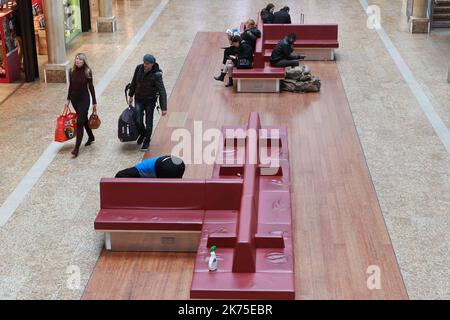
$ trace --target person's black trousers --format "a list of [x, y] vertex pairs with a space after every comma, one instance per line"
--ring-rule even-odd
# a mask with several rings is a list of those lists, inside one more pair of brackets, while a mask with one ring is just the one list
[[73, 106], [77, 114], [77, 125], [76, 144], [76, 148], [79, 148], [82, 142], [83, 137], [85, 129], [90, 139], [94, 141], [94, 136], [88, 122], [88, 115], [90, 103], [90, 97], [88, 93], [76, 98], [71, 100]]
[[223, 60], [222, 64], [225, 65], [227, 60], [228, 60], [230, 55], [235, 55], [239, 53], [238, 49], [236, 47], [232, 46], [225, 48], [223, 58]]
[[299, 66], [300, 62], [300, 61], [296, 59], [295, 60], [291, 60], [283, 59], [276, 62], [271, 62], [271, 66], [276, 67], [294, 67]]
[[136, 167], [131, 167], [133, 168], [128, 168], [120, 171], [116, 174], [115, 178], [139, 178], [141, 177], [139, 172]]
[[[137, 123], [140, 136], [144, 136], [146, 142], [150, 142], [151, 137], [153, 130], [153, 120], [154, 112], [156, 105], [156, 98], [145, 98], [135, 97], [135, 104], [137, 119]], [[144, 124], [144, 112], [145, 114], [145, 127]]]

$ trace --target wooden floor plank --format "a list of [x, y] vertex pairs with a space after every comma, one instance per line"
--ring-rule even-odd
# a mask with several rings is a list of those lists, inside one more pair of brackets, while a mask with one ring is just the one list
[[[338, 70], [335, 62], [307, 62], [314, 74], [323, 80], [321, 93], [301, 94], [282, 93], [272, 94], [237, 93], [211, 78], [219, 71], [222, 51], [218, 49], [227, 43], [222, 33], [198, 33], [169, 102], [169, 111], [187, 112], [186, 129], [193, 130], [195, 121], [202, 121], [203, 128], [219, 128], [223, 125], [245, 125], [251, 111], [260, 112], [262, 125], [287, 125], [290, 151], [292, 201], [294, 230], [294, 245], [296, 264], [296, 299], [406, 299], [407, 295], [367, 166]], [[159, 253], [113, 253], [103, 251], [82, 299], [188, 299], [195, 258], [195, 254]], [[176, 143], [169, 141], [174, 128], [167, 127], [168, 117], [162, 119], [152, 140], [151, 151], [147, 156], [169, 153]], [[367, 268], [372, 265], [379, 266], [381, 273], [381, 290], [371, 290], [367, 289]], [[188, 165], [185, 177], [207, 178], [211, 176], [212, 165]]]

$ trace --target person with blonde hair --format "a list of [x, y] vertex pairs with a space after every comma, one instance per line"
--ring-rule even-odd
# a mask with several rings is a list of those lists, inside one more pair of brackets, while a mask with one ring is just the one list
[[80, 146], [83, 138], [84, 131], [85, 129], [88, 135], [88, 140], [84, 146], [89, 146], [96, 140], [88, 123], [88, 114], [91, 101], [90, 96], [91, 94], [94, 111], [96, 111], [97, 102], [93, 82], [92, 71], [88, 64], [86, 55], [82, 53], [78, 53], [75, 57], [73, 68], [69, 71], [69, 78], [70, 82], [66, 105], [67, 107], [71, 102], [77, 114], [77, 126], [76, 143], [72, 152], [71, 152], [75, 159], [78, 155]]
[[257, 39], [261, 37], [261, 32], [257, 27], [256, 23], [253, 19], [249, 19], [245, 24], [245, 29], [240, 36], [242, 40], [246, 41], [247, 43], [251, 45], [253, 52], [255, 52], [256, 44]]

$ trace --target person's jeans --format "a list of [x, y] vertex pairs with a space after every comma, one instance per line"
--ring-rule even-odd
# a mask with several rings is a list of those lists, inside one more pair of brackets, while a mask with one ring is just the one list
[[233, 60], [229, 59], [226, 62], [225, 69], [224, 67], [224, 71], [231, 79], [232, 77], [232, 72], [234, 67], [234, 63]]
[[[153, 131], [153, 119], [154, 111], [156, 104], [156, 98], [145, 98], [135, 97], [135, 104], [137, 119], [137, 123], [139, 134], [144, 137], [146, 142], [149, 142]], [[145, 126], [144, 123], [144, 112], [145, 114]]]
[[276, 67], [294, 67], [299, 66], [300, 61], [295, 59], [296, 60], [291, 60], [283, 59], [276, 62], [271, 62], [271, 66]]

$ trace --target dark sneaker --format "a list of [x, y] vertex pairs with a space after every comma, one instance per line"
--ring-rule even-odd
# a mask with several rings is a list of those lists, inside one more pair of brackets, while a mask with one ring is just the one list
[[149, 146], [150, 142], [145, 141], [142, 146], [141, 149], [142, 152], [147, 152], [149, 150]]
[[90, 146], [95, 140], [95, 138], [89, 138], [87, 142], [86, 141], [85, 146]]
[[141, 137], [140, 135], [137, 141], [137, 144], [140, 145], [142, 144], [144, 140], [144, 136], [141, 135]]

